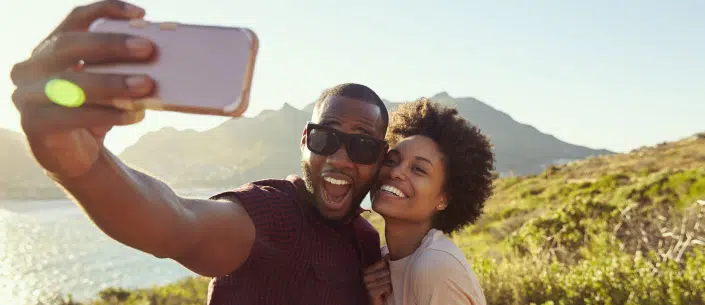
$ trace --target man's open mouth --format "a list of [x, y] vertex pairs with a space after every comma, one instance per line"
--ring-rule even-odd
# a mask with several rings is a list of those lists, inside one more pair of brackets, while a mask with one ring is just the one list
[[341, 179], [337, 179], [326, 175], [323, 179], [322, 191], [322, 195], [327, 207], [333, 209], [339, 209], [344, 207], [345, 203], [351, 196], [352, 190], [352, 186], [350, 181], [345, 180]]

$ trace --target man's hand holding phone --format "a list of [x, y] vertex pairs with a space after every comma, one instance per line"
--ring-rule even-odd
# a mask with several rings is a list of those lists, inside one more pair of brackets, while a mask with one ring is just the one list
[[[113, 126], [134, 124], [143, 118], [145, 105], [137, 100], [158, 101], [163, 100], [164, 110], [191, 112], [201, 111], [234, 116], [245, 108], [251, 74], [256, 38], [245, 29], [141, 22], [144, 10], [123, 2], [111, 0], [76, 8], [65, 19], [32, 54], [30, 58], [15, 65], [10, 75], [16, 88], [12, 98], [21, 115], [22, 126], [35, 159], [73, 199], [99, 228], [114, 240], [157, 257], [174, 259], [194, 272], [211, 277], [224, 275], [240, 266], [248, 257], [255, 238], [254, 223], [237, 199], [233, 197], [226, 202], [181, 197], [163, 181], [131, 168], [104, 147], [103, 141], [106, 134]], [[205, 59], [204, 69], [189, 69], [191, 64], [202, 64], [200, 58], [183, 58], [206, 52], [220, 55]], [[216, 80], [210, 83], [201, 81], [189, 82], [190, 78], [203, 78], [204, 72]], [[204, 44], [193, 46], [193, 37], [202, 33]], [[237, 50], [241, 56], [223, 56]]]
[[56, 178], [74, 178], [86, 173], [99, 157], [105, 135], [113, 126], [134, 124], [143, 120], [145, 109], [239, 117], [248, 107], [254, 64], [258, 48], [258, 38], [252, 30], [242, 28], [148, 22], [142, 19], [146, 12], [139, 7], [117, 0], [107, 0], [74, 9], [66, 18], [35, 50], [30, 58], [15, 65], [11, 73], [12, 82], [17, 86], [12, 98], [21, 115], [23, 128], [33, 153], [41, 165]]
[[[21, 115], [21, 123], [31, 149], [39, 163], [50, 173], [59, 178], [71, 178], [80, 176], [89, 170], [103, 148], [103, 141], [106, 134], [113, 126], [133, 124], [143, 120], [145, 110], [136, 105], [131, 105], [133, 110], [126, 110], [110, 105], [111, 101], [130, 101], [149, 96], [155, 87], [154, 81], [147, 75], [126, 75], [102, 74], [82, 72], [78, 63], [93, 64], [102, 64], [128, 62], [148, 62], [156, 50], [156, 46], [145, 38], [123, 34], [87, 32], [88, 26], [98, 18], [126, 20], [143, 17], [145, 13], [143, 9], [121, 1], [109, 0], [75, 8], [65, 19], [35, 50], [29, 59], [16, 64], [12, 69], [11, 78], [16, 87], [12, 99]], [[46, 85], [53, 79], [66, 80], [80, 87], [85, 95], [85, 102], [79, 107], [65, 107], [53, 103], [45, 92]]]

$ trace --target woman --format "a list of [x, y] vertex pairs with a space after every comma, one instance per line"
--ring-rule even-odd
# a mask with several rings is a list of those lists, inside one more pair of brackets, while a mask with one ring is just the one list
[[372, 209], [384, 218], [386, 245], [382, 249], [385, 259], [365, 270], [365, 283], [373, 304], [486, 304], [485, 298], [474, 273], [462, 252], [447, 236], [474, 222], [480, 216], [484, 203], [491, 193], [492, 187], [493, 154], [488, 139], [475, 127], [458, 115], [456, 110], [425, 99], [421, 99], [414, 102], [401, 105], [391, 114], [387, 138], [391, 148], [383, 161], [378, 183], [371, 190]]

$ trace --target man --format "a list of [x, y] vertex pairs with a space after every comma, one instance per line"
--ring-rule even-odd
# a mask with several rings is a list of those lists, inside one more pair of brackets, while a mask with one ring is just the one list
[[[258, 181], [204, 200], [181, 198], [161, 181], [127, 166], [103, 146], [103, 139], [112, 126], [133, 124], [141, 120], [145, 114], [139, 105], [120, 109], [109, 106], [109, 101], [119, 98], [135, 99], [149, 95], [154, 83], [149, 77], [87, 74], [75, 68], [80, 59], [86, 64], [148, 60], [155, 48], [150, 42], [140, 41], [125, 35], [84, 32], [90, 23], [100, 17], [120, 19], [141, 18], [145, 11], [132, 5], [117, 1], [103, 1], [74, 9], [28, 59], [13, 66], [11, 77], [17, 87], [12, 99], [21, 114], [22, 126], [33, 155], [50, 176], [68, 192], [102, 231], [119, 242], [158, 257], [173, 259], [196, 273], [214, 278], [209, 289], [209, 304], [365, 304], [367, 297], [362, 278], [362, 269], [380, 258], [378, 233], [359, 215], [359, 205], [376, 176], [386, 144], [383, 140], [388, 120], [387, 111], [379, 97], [370, 88], [355, 84], [342, 84], [324, 92], [317, 102], [311, 122], [304, 128], [301, 139], [304, 179], [291, 176], [284, 180]], [[42, 91], [46, 83], [56, 77], [73, 82], [85, 90], [86, 103], [77, 109], [52, 104]]]

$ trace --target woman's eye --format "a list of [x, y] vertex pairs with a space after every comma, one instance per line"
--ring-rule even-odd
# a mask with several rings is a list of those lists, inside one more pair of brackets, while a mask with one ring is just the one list
[[415, 167], [412, 167], [412, 170], [416, 172], [418, 172], [422, 174], [426, 174], [426, 171], [422, 168], [417, 166], [413, 166]]

